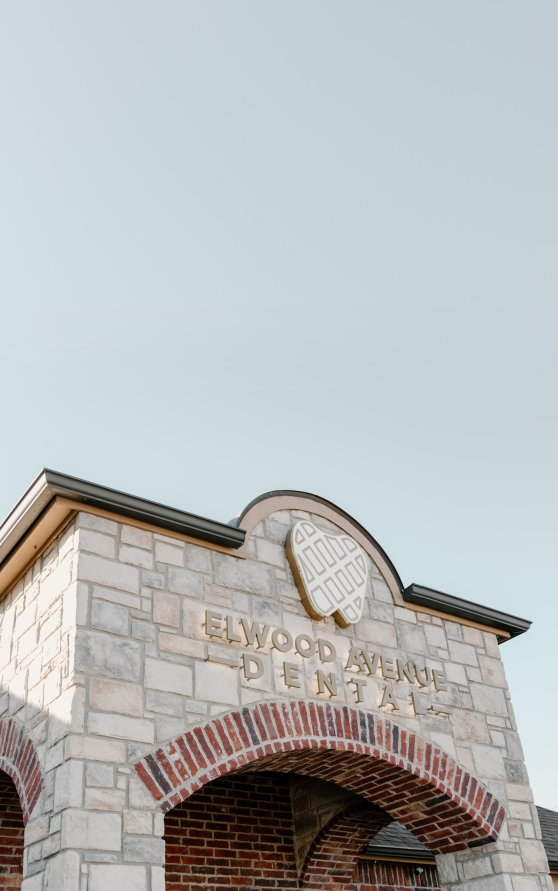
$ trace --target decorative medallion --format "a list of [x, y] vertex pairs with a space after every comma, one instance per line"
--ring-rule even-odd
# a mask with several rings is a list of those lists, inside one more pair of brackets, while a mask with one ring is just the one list
[[333, 615], [339, 625], [345, 627], [359, 621], [362, 616], [368, 575], [368, 564], [365, 553], [353, 538], [343, 533], [325, 532], [309, 521], [303, 520], [294, 525], [288, 533], [286, 541], [286, 553], [303, 603], [309, 615], [318, 620]]

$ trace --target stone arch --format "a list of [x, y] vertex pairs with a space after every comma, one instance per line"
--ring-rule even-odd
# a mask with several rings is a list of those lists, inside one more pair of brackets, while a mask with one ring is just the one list
[[21, 725], [13, 719], [1, 719], [0, 724], [0, 770], [4, 771], [13, 781], [18, 794], [23, 814], [23, 821], [25, 826], [37, 804], [43, 786], [43, 780], [41, 768], [34, 744]]
[[390, 815], [365, 800], [348, 807], [333, 817], [319, 833], [310, 846], [302, 871], [302, 887], [308, 891], [320, 891], [320, 889], [332, 889], [332, 886], [346, 887], [351, 883], [357, 864], [359, 856], [369, 841], [377, 832], [391, 821]]
[[497, 839], [505, 816], [505, 808], [479, 780], [457, 764], [451, 756], [420, 736], [383, 717], [356, 708], [312, 701], [262, 702], [225, 714], [196, 727], [140, 759], [134, 769], [165, 813], [209, 782], [228, 773], [267, 771], [302, 774], [335, 783], [372, 802], [408, 828], [416, 837], [435, 853], [450, 853], [481, 845]]

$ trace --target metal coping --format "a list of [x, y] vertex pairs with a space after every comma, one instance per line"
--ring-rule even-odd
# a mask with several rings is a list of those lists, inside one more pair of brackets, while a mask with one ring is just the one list
[[0, 566], [52, 500], [58, 495], [101, 509], [235, 550], [243, 545], [247, 532], [240, 528], [243, 518], [253, 506], [264, 500], [279, 496], [302, 497], [328, 507], [353, 524], [381, 554], [392, 571], [405, 601], [482, 624], [502, 629], [514, 637], [528, 630], [532, 622], [445, 593], [414, 584], [405, 588], [393, 563], [380, 545], [360, 523], [332, 502], [311, 493], [293, 490], [276, 490], [268, 492], [251, 501], [238, 517], [229, 524], [212, 520], [48, 469], [43, 469], [0, 526]]
[[416, 605], [438, 610], [459, 617], [501, 629], [509, 633], [512, 638], [517, 636], [529, 630], [532, 621], [507, 614], [495, 609], [456, 597], [439, 591], [415, 584], [412, 584], [402, 591], [405, 601]]
[[391, 860], [402, 860], [416, 862], [424, 862], [435, 863], [435, 855], [427, 849], [422, 850], [411, 846], [407, 847], [403, 846], [379, 845], [369, 844], [363, 852], [363, 855], [376, 857], [379, 859], [388, 858]]

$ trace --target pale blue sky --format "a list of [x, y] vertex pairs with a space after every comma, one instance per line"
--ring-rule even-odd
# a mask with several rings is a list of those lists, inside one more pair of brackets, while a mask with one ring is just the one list
[[558, 808], [557, 728], [556, 415], [558, 168], [558, 8], [555, 2], [309, 2], [128, 1], [4, 3], [0, 5], [0, 187], [2, 398], [0, 513], [4, 516], [43, 465], [225, 521], [257, 495], [272, 488], [299, 488], [331, 499], [363, 523], [388, 551], [403, 578], [534, 619], [533, 630], [502, 649], [537, 803]]

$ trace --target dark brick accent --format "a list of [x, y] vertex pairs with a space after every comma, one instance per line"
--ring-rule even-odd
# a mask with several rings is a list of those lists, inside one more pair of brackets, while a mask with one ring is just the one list
[[22, 811], [24, 825], [26, 825], [39, 797], [43, 787], [43, 778], [38, 758], [33, 743], [24, 730], [22, 726], [12, 719], [1, 719], [0, 724], [0, 770], [9, 775], [13, 781], [18, 793]]
[[13, 781], [6, 773], [0, 772], [0, 891], [20, 891], [23, 877], [24, 827], [23, 815], [18, 793]]

